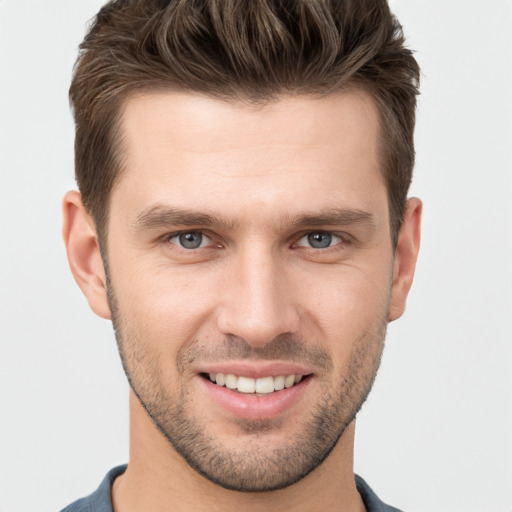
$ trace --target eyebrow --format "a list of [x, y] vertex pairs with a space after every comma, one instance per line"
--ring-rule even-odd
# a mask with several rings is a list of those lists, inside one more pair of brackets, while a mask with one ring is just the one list
[[293, 218], [290, 223], [293, 227], [320, 226], [342, 226], [358, 224], [364, 224], [372, 226], [375, 226], [375, 222], [373, 214], [364, 210], [356, 209], [335, 208], [317, 213], [307, 214], [303, 214]]
[[168, 226], [181, 226], [188, 227], [199, 226], [210, 227], [215, 226], [227, 229], [234, 229], [238, 226], [238, 221], [227, 221], [213, 214], [184, 209], [180, 209], [176, 208], [157, 205], [144, 211], [136, 217], [135, 224], [136, 228], [151, 229]]
[[[240, 220], [227, 220], [211, 213], [157, 205], [144, 211], [136, 217], [134, 224], [137, 229], [152, 229], [169, 226], [198, 227], [214, 227], [229, 230], [237, 229], [242, 224]], [[358, 209], [335, 208], [318, 212], [306, 213], [295, 216], [286, 217], [280, 222], [281, 226], [295, 228], [329, 226], [344, 226], [358, 224], [369, 225], [371, 228], [375, 226], [374, 216], [369, 212]]]

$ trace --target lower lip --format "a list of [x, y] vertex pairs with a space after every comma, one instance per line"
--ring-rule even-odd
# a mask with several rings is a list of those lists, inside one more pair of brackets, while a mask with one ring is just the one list
[[198, 376], [200, 383], [212, 400], [228, 412], [241, 419], [255, 420], [270, 419], [275, 418], [284, 413], [300, 401], [302, 396], [309, 385], [311, 380], [310, 376], [290, 388], [274, 392], [267, 395], [246, 394], [223, 387], [213, 383], [202, 376]]

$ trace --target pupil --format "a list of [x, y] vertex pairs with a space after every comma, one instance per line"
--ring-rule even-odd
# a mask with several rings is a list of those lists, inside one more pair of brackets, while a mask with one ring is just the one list
[[316, 233], [312, 233], [308, 235], [308, 240], [311, 246], [315, 248], [326, 248], [330, 246], [332, 240], [332, 236], [328, 233], [318, 232]]
[[184, 248], [189, 249], [194, 249], [200, 247], [202, 240], [202, 234], [199, 232], [190, 232], [186, 233], [180, 234], [179, 239], [180, 243]]

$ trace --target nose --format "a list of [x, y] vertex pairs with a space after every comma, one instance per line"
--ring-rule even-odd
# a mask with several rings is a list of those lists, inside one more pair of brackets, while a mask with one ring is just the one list
[[286, 263], [270, 250], [252, 248], [240, 254], [226, 272], [221, 294], [222, 299], [218, 311], [217, 320], [218, 328], [223, 334], [241, 338], [254, 347], [262, 347], [280, 335], [297, 333], [299, 325], [299, 314], [296, 298], [293, 293], [293, 281], [286, 268]]

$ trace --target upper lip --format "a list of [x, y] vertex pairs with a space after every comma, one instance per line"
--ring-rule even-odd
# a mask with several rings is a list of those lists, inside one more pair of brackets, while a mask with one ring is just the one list
[[285, 376], [290, 375], [307, 375], [313, 373], [312, 369], [306, 366], [293, 362], [277, 361], [273, 362], [245, 361], [227, 361], [201, 365], [198, 369], [198, 373], [222, 373], [253, 378]]

